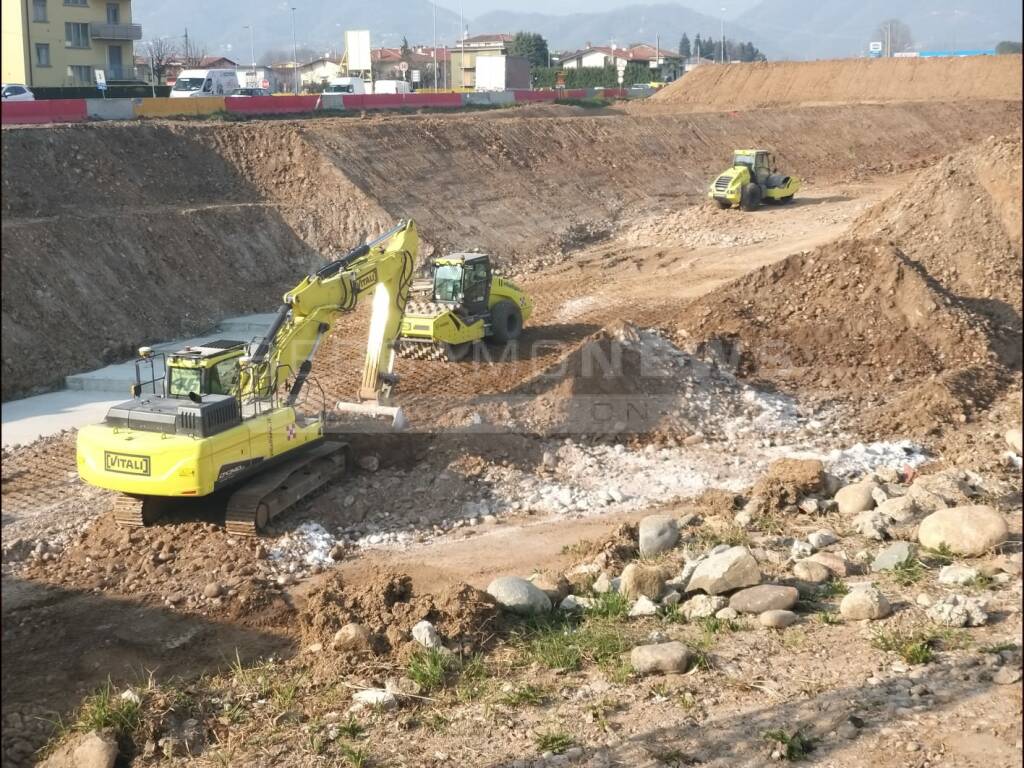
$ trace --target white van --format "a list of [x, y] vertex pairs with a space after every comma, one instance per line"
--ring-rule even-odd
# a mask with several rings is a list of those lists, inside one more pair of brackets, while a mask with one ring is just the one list
[[373, 90], [374, 94], [397, 94], [412, 93], [411, 88], [409, 83], [403, 80], [376, 80], [373, 86]]
[[366, 92], [364, 81], [359, 77], [338, 77], [330, 80], [323, 93], [336, 94], [365, 94]]
[[171, 98], [228, 96], [240, 87], [235, 69], [212, 69], [208, 70], [194, 69], [192, 70], [183, 70], [178, 76], [170, 93]]

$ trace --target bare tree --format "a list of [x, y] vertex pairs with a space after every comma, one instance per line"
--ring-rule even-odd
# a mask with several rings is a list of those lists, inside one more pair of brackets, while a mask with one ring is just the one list
[[142, 53], [148, 60], [153, 75], [156, 82], [162, 84], [165, 78], [165, 74], [169, 63], [177, 57], [178, 53], [177, 47], [174, 41], [166, 38], [159, 38], [145, 43]]
[[204, 58], [207, 56], [205, 45], [190, 38], [186, 38], [181, 53], [181, 61], [185, 69], [194, 69], [200, 67]]
[[894, 18], [882, 22], [876, 31], [874, 40], [882, 41], [886, 48], [887, 56], [897, 52], [904, 52], [912, 50], [914, 44], [910, 28], [902, 21]]

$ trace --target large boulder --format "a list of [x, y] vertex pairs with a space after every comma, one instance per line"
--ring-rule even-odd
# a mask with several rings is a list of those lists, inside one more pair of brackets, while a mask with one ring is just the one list
[[91, 731], [87, 733], [76, 734], [40, 764], [40, 768], [112, 768], [118, 754], [118, 745], [113, 735], [106, 731]]
[[788, 586], [765, 584], [740, 590], [731, 596], [729, 606], [740, 613], [759, 614], [774, 610], [789, 610], [796, 604], [799, 598], [799, 593], [796, 588]]
[[1018, 426], [1007, 431], [1004, 436], [1007, 444], [1018, 456], [1022, 454], [1022, 426]]
[[835, 498], [840, 514], [847, 515], [855, 515], [874, 508], [876, 504], [874, 492], [880, 488], [876, 483], [869, 481], [862, 481], [845, 486], [836, 493]]
[[880, 550], [871, 563], [871, 570], [875, 572], [890, 571], [912, 561], [916, 554], [916, 547], [910, 542], [901, 541], [892, 544]]
[[570, 584], [565, 575], [559, 572], [543, 571], [531, 575], [529, 581], [546, 593], [553, 604], [557, 604], [570, 594], [571, 588]]
[[652, 557], [673, 549], [680, 537], [677, 520], [673, 517], [661, 515], [653, 515], [644, 518], [640, 521], [638, 531], [640, 556], [645, 557]]
[[845, 577], [851, 574], [855, 566], [851, 562], [841, 555], [833, 552], [819, 552], [806, 559], [808, 561], [817, 563], [825, 567], [834, 575], [838, 577]]
[[686, 671], [690, 663], [692, 655], [688, 648], [679, 641], [637, 646], [632, 649], [630, 659], [633, 670], [642, 675], [656, 673], [682, 673]]
[[988, 505], [970, 505], [937, 510], [922, 520], [918, 532], [918, 540], [924, 546], [930, 549], [938, 549], [945, 544], [954, 553], [967, 556], [979, 556], [1005, 541], [1008, 535], [1007, 523], [1001, 514]]
[[619, 590], [629, 600], [637, 600], [641, 595], [653, 600], [658, 600], [665, 588], [666, 574], [662, 567], [646, 565], [634, 562], [626, 566], [621, 575]]
[[873, 584], [856, 585], [842, 600], [840, 604], [840, 613], [843, 618], [850, 621], [871, 620], [883, 618], [891, 613], [891, 607], [887, 599]]
[[683, 617], [689, 620], [712, 617], [728, 605], [728, 600], [724, 597], [699, 594], [689, 599], [682, 605], [681, 610]]
[[522, 615], [535, 615], [550, 612], [552, 605], [550, 598], [544, 591], [529, 581], [520, 577], [512, 576], [495, 578], [488, 586], [487, 591], [502, 607], [511, 612]]
[[813, 560], [802, 560], [795, 563], [793, 567], [793, 573], [796, 578], [811, 584], [821, 584], [827, 581], [832, 577], [832, 573], [827, 567]]
[[972, 488], [953, 471], [945, 471], [934, 474], [921, 476], [913, 481], [906, 495], [915, 502], [916, 506], [924, 513], [930, 513], [942, 508], [953, 507], [969, 503], [973, 493]]
[[687, 591], [702, 591], [711, 595], [716, 595], [742, 588], [759, 584], [762, 576], [758, 563], [746, 547], [735, 546], [723, 551], [709, 556], [698, 564], [687, 585]]

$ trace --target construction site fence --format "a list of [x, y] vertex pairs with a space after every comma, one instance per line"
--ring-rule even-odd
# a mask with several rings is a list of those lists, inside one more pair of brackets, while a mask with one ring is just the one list
[[81, 99], [52, 99], [27, 102], [4, 102], [0, 108], [0, 121], [4, 124], [33, 124], [61, 122], [81, 122], [89, 120], [126, 120], [138, 118], [185, 117], [224, 113], [250, 116], [312, 113], [322, 111], [345, 112], [372, 110], [433, 109], [458, 109], [466, 107], [503, 106], [518, 103], [548, 102], [595, 98], [622, 99], [629, 95], [625, 89], [590, 88], [565, 90], [518, 90], [487, 92], [421, 92], [402, 94], [342, 94], [286, 95], [244, 97]]

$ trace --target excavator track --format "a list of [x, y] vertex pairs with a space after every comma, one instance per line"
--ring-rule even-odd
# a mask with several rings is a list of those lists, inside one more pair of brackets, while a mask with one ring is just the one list
[[275, 517], [324, 485], [344, 473], [348, 456], [348, 445], [341, 442], [327, 441], [268, 471], [244, 485], [232, 495], [228, 501], [225, 518], [227, 532], [237, 535], [255, 536]]
[[115, 521], [118, 525], [128, 527], [142, 527], [152, 524], [160, 517], [160, 505], [158, 499], [139, 497], [123, 494], [114, 500], [114, 513]]

